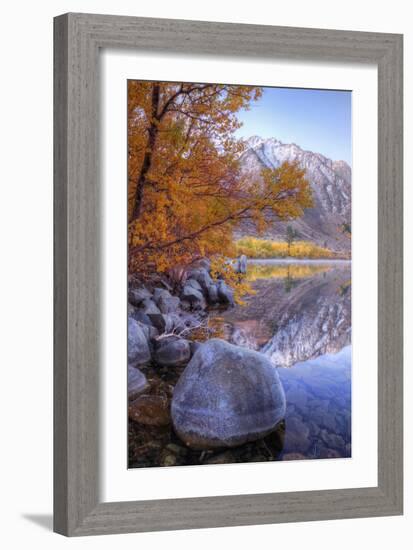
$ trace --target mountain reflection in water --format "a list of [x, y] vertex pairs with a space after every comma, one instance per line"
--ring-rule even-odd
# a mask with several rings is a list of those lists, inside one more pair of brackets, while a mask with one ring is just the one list
[[267, 355], [278, 369], [286, 393], [287, 407], [285, 422], [278, 430], [264, 440], [274, 460], [351, 457], [351, 263], [347, 261], [308, 261], [264, 260], [248, 262], [247, 277], [255, 293], [244, 298], [245, 304], [223, 312], [211, 312], [210, 325], [216, 330], [217, 336], [236, 344], [257, 350]]

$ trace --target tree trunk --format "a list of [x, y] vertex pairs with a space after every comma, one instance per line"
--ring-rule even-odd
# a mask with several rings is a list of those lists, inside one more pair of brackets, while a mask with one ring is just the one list
[[158, 125], [159, 119], [158, 114], [158, 110], [160, 95], [160, 84], [154, 84], [152, 89], [151, 116], [150, 125], [148, 129], [148, 141], [140, 173], [137, 182], [135, 193], [134, 204], [131, 221], [139, 217], [141, 210], [143, 198], [143, 193], [147, 178], [148, 173], [151, 167], [156, 139], [158, 132]]

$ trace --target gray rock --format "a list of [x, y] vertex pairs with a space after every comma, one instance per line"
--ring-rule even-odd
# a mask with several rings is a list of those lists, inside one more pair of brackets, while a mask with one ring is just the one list
[[172, 325], [167, 323], [167, 316], [159, 312], [157, 313], [149, 313], [148, 316], [152, 324], [159, 332], [159, 333], [163, 333], [169, 331], [172, 327]]
[[194, 288], [200, 292], [202, 292], [202, 288], [200, 284], [195, 279], [191, 278], [186, 281], [185, 285]]
[[158, 304], [159, 299], [163, 296], [167, 297], [171, 297], [171, 295], [169, 291], [163, 288], [158, 287], [154, 289], [153, 294], [153, 300]]
[[147, 336], [141, 324], [131, 317], [128, 317], [128, 365], [137, 367], [145, 365], [149, 363], [151, 359], [151, 355]]
[[284, 393], [277, 371], [266, 357], [260, 353], [251, 350], [240, 348], [218, 339], [211, 339], [203, 344], [195, 353], [179, 380], [174, 391], [171, 407], [172, 423], [177, 434], [185, 444], [193, 448], [206, 449], [235, 446], [261, 438], [273, 431], [285, 414], [286, 406]]
[[159, 309], [155, 303], [152, 299], [147, 298], [142, 301], [142, 302], [140, 306], [142, 311], [146, 314], [148, 315], [150, 314], [161, 313]]
[[149, 384], [147, 380], [145, 375], [138, 369], [130, 366], [128, 366], [128, 379], [127, 383], [128, 391], [128, 400], [133, 400], [149, 388]]
[[232, 289], [222, 280], [219, 280], [217, 284], [217, 290], [219, 301], [223, 303], [223, 304], [227, 304], [233, 306], [234, 304], [234, 297]]
[[208, 271], [204, 268], [200, 267], [201, 268], [194, 269], [190, 271], [188, 275], [190, 279], [191, 278], [194, 279], [199, 283], [203, 290], [206, 290], [208, 286], [212, 284], [214, 282], [213, 281]]
[[128, 292], [128, 300], [131, 304], [135, 306], [139, 306], [143, 300], [151, 298], [151, 293], [144, 287], [140, 287], [138, 288], [130, 288]]
[[197, 260], [196, 260], [193, 265], [197, 268], [203, 268], [209, 272], [211, 267], [211, 261], [207, 258], [201, 258]]
[[141, 310], [139, 309], [135, 309], [134, 307], [134, 311], [130, 312], [130, 316], [136, 320], [137, 321], [146, 325], [151, 326], [152, 324], [148, 315]]
[[169, 367], [182, 366], [187, 364], [191, 356], [190, 345], [188, 341], [182, 338], [172, 336], [170, 337], [163, 338], [157, 341], [154, 353], [154, 359], [157, 364]]
[[181, 296], [181, 300], [187, 300], [191, 305], [192, 309], [205, 309], [206, 303], [203, 293], [190, 286], [185, 285], [182, 292]]
[[157, 304], [161, 312], [165, 314], [176, 312], [178, 310], [180, 302], [179, 298], [174, 296], [161, 295], [158, 300]]
[[211, 304], [215, 304], [219, 301], [218, 294], [218, 288], [216, 284], [212, 284], [208, 286], [207, 291], [207, 298], [209, 303]]

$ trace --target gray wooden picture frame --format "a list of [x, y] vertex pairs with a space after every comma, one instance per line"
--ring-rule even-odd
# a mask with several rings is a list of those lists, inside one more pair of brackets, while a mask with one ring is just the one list
[[[65, 14], [54, 19], [54, 195], [54, 471], [54, 528], [56, 532], [70, 536], [290, 522], [328, 519], [399, 515], [403, 510], [402, 378], [402, 35], [328, 30], [81, 14]], [[99, 447], [100, 275], [99, 100], [98, 50], [105, 47], [233, 56], [319, 60], [376, 64], [378, 68], [378, 290], [379, 321], [378, 325], [378, 486], [365, 488], [124, 502], [101, 502], [99, 494]]]

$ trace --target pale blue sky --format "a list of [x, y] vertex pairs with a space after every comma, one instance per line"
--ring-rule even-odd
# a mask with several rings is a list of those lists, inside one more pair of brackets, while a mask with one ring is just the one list
[[265, 138], [273, 137], [285, 143], [295, 143], [303, 149], [319, 153], [333, 160], [344, 160], [351, 166], [351, 92], [347, 91], [317, 90], [288, 88], [264, 88], [262, 97], [257, 102], [251, 102], [251, 107], [249, 111], [242, 111], [238, 113], [238, 117], [244, 124], [237, 132], [238, 137], [249, 137], [255, 135]]

